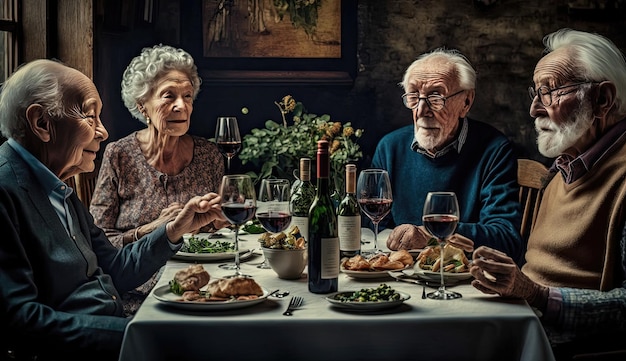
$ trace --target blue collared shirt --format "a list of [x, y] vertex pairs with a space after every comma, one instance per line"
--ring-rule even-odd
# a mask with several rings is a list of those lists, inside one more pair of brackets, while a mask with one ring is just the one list
[[20, 144], [12, 138], [9, 138], [7, 142], [23, 159], [37, 177], [43, 189], [48, 195], [48, 197], [54, 209], [69, 235], [72, 236], [72, 220], [69, 214], [66, 201], [68, 197], [72, 194], [73, 189], [63, 182], [42, 163]]

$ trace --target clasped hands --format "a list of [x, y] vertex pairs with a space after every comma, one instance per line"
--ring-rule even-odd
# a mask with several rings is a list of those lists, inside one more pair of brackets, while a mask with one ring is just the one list
[[[387, 240], [387, 247], [391, 250], [399, 250], [403, 249], [408, 250], [425, 248], [432, 236], [426, 229], [424, 226], [418, 226], [411, 224], [403, 224], [395, 227], [390, 234]], [[449, 243], [467, 252], [472, 252], [474, 244], [472, 240], [457, 233], [455, 233], [446, 241]]]
[[162, 211], [161, 216], [164, 216], [164, 212], [168, 215], [176, 214], [173, 220], [167, 222], [166, 227], [167, 238], [174, 243], [179, 243], [185, 233], [195, 233], [202, 227], [214, 221], [227, 222], [222, 213], [220, 205], [221, 197], [217, 194], [212, 192], [204, 195], [194, 197], [187, 202], [181, 209], [175, 210], [176, 206], [170, 206]]

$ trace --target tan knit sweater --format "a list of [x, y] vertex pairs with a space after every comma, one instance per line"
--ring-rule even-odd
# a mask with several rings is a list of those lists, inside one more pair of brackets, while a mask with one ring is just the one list
[[607, 155], [593, 167], [592, 171], [570, 184], [565, 184], [561, 175], [557, 174], [546, 187], [535, 225], [529, 237], [525, 264], [521, 270], [533, 280], [546, 286], [608, 290], [614, 287], [617, 280], [614, 275], [620, 268], [615, 266], [620, 262], [620, 241], [625, 221], [624, 204], [626, 196], [626, 143], [624, 134], [609, 151], [614, 154]]

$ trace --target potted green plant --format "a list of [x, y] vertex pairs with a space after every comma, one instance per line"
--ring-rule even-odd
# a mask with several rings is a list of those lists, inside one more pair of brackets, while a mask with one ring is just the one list
[[335, 191], [343, 195], [345, 178], [345, 164], [359, 161], [362, 157], [362, 152], [358, 140], [363, 134], [363, 129], [354, 129], [349, 122], [343, 123], [332, 120], [330, 115], [326, 114], [320, 115], [309, 113], [301, 102], [297, 102], [291, 95], [287, 95], [279, 102], [275, 102], [280, 112], [282, 118], [280, 123], [273, 120], [266, 120], [264, 128], [251, 129], [251, 133], [244, 135], [242, 150], [239, 156], [242, 164], [252, 163], [260, 171], [247, 173], [256, 181], [270, 177], [285, 178], [295, 181], [297, 177], [294, 173], [298, 166], [300, 157], [310, 157], [314, 162], [318, 139], [325, 139], [329, 141], [330, 145], [331, 174], [333, 178]]

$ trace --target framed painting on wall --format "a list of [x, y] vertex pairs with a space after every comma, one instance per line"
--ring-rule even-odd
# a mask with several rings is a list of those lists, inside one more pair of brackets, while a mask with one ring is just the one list
[[250, 83], [320, 83], [351, 84], [356, 72], [356, 0], [196, 0], [181, 2], [181, 43], [186, 49], [190, 49], [199, 66], [201, 75], [212, 80], [212, 84], [225, 82]]

